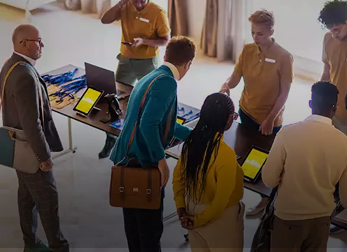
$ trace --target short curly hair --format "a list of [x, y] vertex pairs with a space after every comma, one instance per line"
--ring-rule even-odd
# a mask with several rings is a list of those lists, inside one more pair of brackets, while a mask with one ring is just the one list
[[320, 14], [318, 18], [318, 21], [325, 27], [330, 27], [335, 25], [344, 24], [346, 23], [347, 19], [347, 1], [335, 0], [331, 1], [326, 2], [323, 8], [320, 12]]
[[255, 12], [250, 16], [248, 20], [252, 23], [255, 24], [262, 24], [267, 26], [272, 29], [274, 27], [275, 21], [274, 15], [273, 12], [263, 9]]

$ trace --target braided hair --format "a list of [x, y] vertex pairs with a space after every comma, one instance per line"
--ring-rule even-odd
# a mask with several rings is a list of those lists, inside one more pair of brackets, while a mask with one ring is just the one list
[[221, 93], [215, 93], [210, 95], [206, 98], [202, 107], [199, 121], [194, 129], [185, 141], [182, 151], [181, 160], [184, 167], [181, 178], [186, 183], [186, 196], [200, 203], [201, 197], [205, 190], [206, 181], [206, 177], [210, 164], [212, 154], [214, 154], [213, 161], [214, 162], [217, 156], [220, 142], [228, 123], [229, 118], [233, 115], [235, 110], [234, 105], [229, 96]]

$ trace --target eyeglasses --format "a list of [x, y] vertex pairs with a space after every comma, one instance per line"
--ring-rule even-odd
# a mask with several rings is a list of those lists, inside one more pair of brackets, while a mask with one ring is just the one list
[[42, 39], [41, 38], [37, 39], [25, 39], [19, 42], [22, 43], [25, 41], [38, 42], [40, 45], [42, 43]]

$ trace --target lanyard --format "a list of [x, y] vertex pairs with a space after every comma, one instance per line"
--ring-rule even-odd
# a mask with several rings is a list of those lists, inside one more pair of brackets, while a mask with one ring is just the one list
[[74, 81], [69, 83], [65, 83], [64, 85], [60, 85], [60, 90], [56, 92], [51, 94], [50, 96], [55, 96], [59, 98], [55, 101], [58, 103], [59, 103], [63, 102], [64, 98], [68, 96], [71, 98], [69, 99], [73, 99], [75, 94], [87, 86], [87, 82], [85, 76], [82, 76], [82, 78], [75, 78], [78, 79]]
[[188, 118], [185, 122], [185, 124], [186, 124], [200, 117], [200, 112]]
[[74, 78], [75, 75], [78, 70], [78, 68], [76, 68], [72, 71], [69, 71], [61, 74], [51, 75], [45, 75], [41, 76], [43, 80], [47, 83], [47, 87], [48, 86], [52, 84], [58, 85], [58, 86], [70, 81], [77, 79], [81, 79], [81, 77]]

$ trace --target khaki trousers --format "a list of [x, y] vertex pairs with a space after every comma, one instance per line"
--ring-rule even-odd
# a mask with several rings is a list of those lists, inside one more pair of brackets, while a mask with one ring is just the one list
[[[192, 252], [242, 252], [244, 243], [244, 221], [245, 205], [241, 201], [240, 203], [232, 207], [227, 208], [217, 219], [203, 227], [199, 227], [193, 230], [188, 231], [191, 248]], [[189, 206], [188, 214], [195, 215], [204, 211], [207, 206], [201, 205], [196, 205], [194, 208], [191, 202]]]
[[271, 252], [327, 252], [327, 245], [329, 237], [330, 221], [330, 217], [324, 217], [315, 219], [292, 221], [283, 220], [275, 216], [272, 233], [271, 240]]

